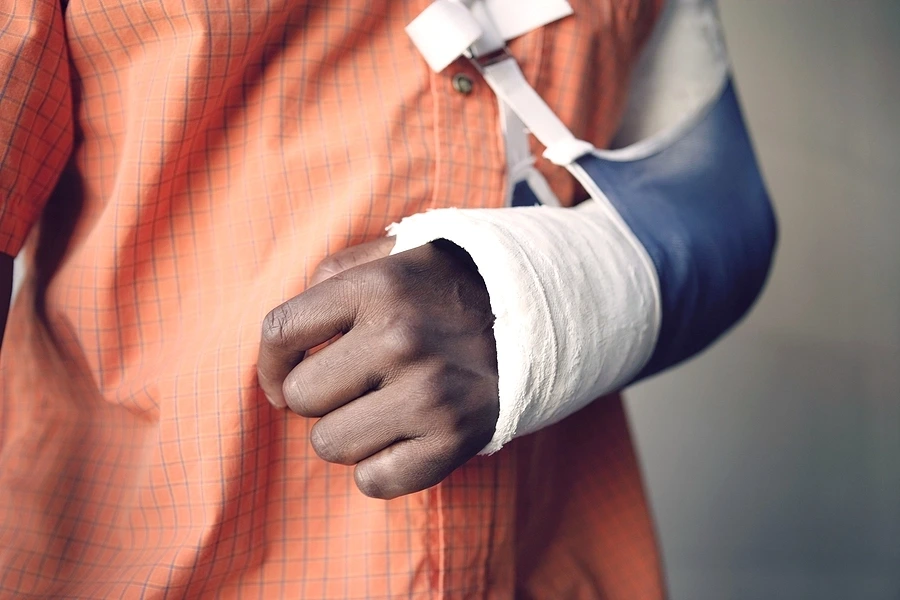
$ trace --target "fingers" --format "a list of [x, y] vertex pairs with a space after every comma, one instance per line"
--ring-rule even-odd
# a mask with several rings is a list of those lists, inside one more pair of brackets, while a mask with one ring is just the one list
[[310, 442], [317, 454], [326, 461], [346, 465], [355, 464], [399, 441], [413, 437], [420, 437], [427, 433], [424, 428], [411, 428], [409, 423], [400, 417], [404, 410], [404, 398], [396, 394], [382, 390], [376, 390], [328, 414], [317, 422], [313, 427], [310, 434]]
[[318, 265], [311, 278], [309, 286], [313, 286], [326, 280], [350, 268], [388, 256], [395, 245], [395, 239], [391, 237], [384, 237], [376, 240], [348, 248], [327, 257]]
[[[496, 417], [492, 404], [482, 408], [474, 399], [494, 394], [493, 384], [465, 385], [452, 381], [458, 373], [456, 369], [410, 366], [381, 388], [350, 400], [337, 408], [322, 406], [315, 409], [325, 414], [311, 431], [310, 441], [317, 454], [326, 461], [346, 465], [359, 464], [356, 474], [358, 486], [363, 493], [376, 498], [391, 498], [425, 489], [437, 483], [487, 444], [491, 437]], [[331, 354], [344, 341], [352, 342], [353, 331], [335, 345], [322, 352]], [[344, 357], [343, 352], [338, 360], [352, 362], [356, 357], [352, 352]]]
[[270, 312], [263, 322], [262, 339], [257, 368], [260, 386], [271, 404], [282, 409], [287, 405], [281, 389], [285, 378], [302, 359], [307, 350], [319, 350], [318, 346], [325, 344], [337, 335], [344, 333], [352, 327], [359, 305], [358, 290], [349, 282], [334, 278], [344, 271], [389, 255], [394, 245], [394, 238], [381, 238], [374, 241], [349, 248], [328, 257], [322, 261], [313, 274], [308, 290]]
[[352, 285], [337, 279], [331, 279], [306, 291], [272, 310], [263, 321], [261, 342], [257, 366], [259, 383], [270, 403], [281, 409], [286, 406], [282, 391], [283, 382], [292, 369], [300, 362], [305, 351], [317, 346], [350, 329], [355, 321], [359, 304], [358, 294]]
[[445, 478], [464, 461], [451, 443], [439, 442], [436, 446], [434, 437], [425, 437], [402, 440], [358, 463], [354, 475], [357, 486], [362, 493], [370, 497], [382, 499], [390, 499], [424, 490], [437, 484]]
[[288, 408], [299, 415], [307, 417], [320, 417], [350, 402], [383, 385], [394, 369], [390, 363], [390, 358], [376, 349], [365, 331], [354, 329], [314, 354], [308, 355], [285, 377], [282, 389], [283, 397]]

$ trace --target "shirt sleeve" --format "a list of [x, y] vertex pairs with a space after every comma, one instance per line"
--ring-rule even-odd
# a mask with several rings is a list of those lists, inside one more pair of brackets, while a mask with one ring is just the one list
[[72, 150], [73, 122], [70, 78], [62, 9], [58, 0], [6, 0], [0, 8], [0, 252], [13, 256], [17, 255], [60, 175]]

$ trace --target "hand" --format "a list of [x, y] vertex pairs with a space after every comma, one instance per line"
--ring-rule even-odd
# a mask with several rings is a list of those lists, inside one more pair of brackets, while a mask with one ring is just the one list
[[[274, 309], [264, 320], [258, 366], [259, 383], [271, 403], [306, 417], [321, 417], [311, 430], [311, 443], [318, 456], [330, 462], [356, 466], [354, 475], [358, 488], [368, 496], [387, 499], [421, 490], [436, 484], [482, 449], [492, 438], [499, 412], [498, 381], [492, 314], [485, 285], [465, 251], [443, 240], [391, 256], [392, 237], [338, 252], [319, 265], [308, 290]], [[338, 339], [312, 355], [306, 352], [340, 335]]]

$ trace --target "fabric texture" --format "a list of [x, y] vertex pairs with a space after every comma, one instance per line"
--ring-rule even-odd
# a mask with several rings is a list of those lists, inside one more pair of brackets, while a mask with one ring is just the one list
[[[659, 598], [663, 595], [653, 530], [621, 401], [616, 396], [595, 402], [571, 419], [515, 442], [493, 456], [475, 458], [436, 488], [388, 502], [368, 499], [356, 490], [350, 469], [318, 460], [307, 441], [312, 421], [271, 409], [254, 380], [260, 325], [268, 310], [301, 291], [322, 256], [381, 235], [389, 223], [434, 207], [493, 208], [505, 202], [505, 161], [495, 98], [471, 66], [460, 60], [440, 75], [432, 74], [403, 31], [428, 0], [350, 2], [69, 0], [12, 0], [0, 8], [0, 238], [5, 252], [15, 254], [30, 230], [27, 277], [12, 309], [0, 359], [0, 597], [134, 598]], [[512, 42], [527, 77], [576, 135], [601, 146], [609, 143], [623, 109], [629, 71], [660, 7], [652, 0], [572, 1], [576, 14]], [[581, 198], [568, 174], [537, 160], [558, 197], [568, 206]], [[451, 80], [460, 73], [475, 81], [470, 95], [455, 92]]]
[[0, 9], [0, 122], [0, 252], [13, 256], [17, 255], [57, 180], [72, 147], [73, 119], [66, 44], [62, 22], [62, 10], [58, 2], [11, 0]]
[[653, 354], [640, 376], [647, 377], [685, 360], [704, 350], [746, 314], [765, 284], [773, 260], [777, 237], [777, 223], [730, 80], [710, 106], [676, 139], [639, 160], [627, 161], [605, 160], [599, 153], [579, 159], [576, 172], [589, 190], [593, 187], [621, 216], [651, 257], [660, 281], [662, 324]]

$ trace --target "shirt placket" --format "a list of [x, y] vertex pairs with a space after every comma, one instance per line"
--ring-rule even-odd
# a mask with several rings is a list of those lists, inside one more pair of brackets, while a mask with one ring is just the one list
[[[516, 482], [515, 452], [506, 448], [496, 455], [474, 458], [431, 491], [428, 497], [430, 528], [430, 563], [436, 567], [434, 597], [442, 599], [512, 597], [515, 585], [514, 555]], [[440, 73], [431, 74], [431, 85], [434, 102], [435, 145], [436, 151], [433, 193], [429, 208], [499, 208], [505, 205], [508, 182], [505, 148], [497, 97], [468, 59], [460, 58]], [[527, 77], [534, 82], [537, 75], [543, 32], [537, 30], [516, 41], [513, 47]]]
[[504, 201], [505, 179], [505, 159], [503, 142], [495, 96], [481, 76], [468, 60], [460, 58], [442, 72], [431, 74], [432, 97], [434, 101], [435, 157], [434, 189], [430, 208], [456, 207], [461, 208], [489, 208], [502, 206]]

